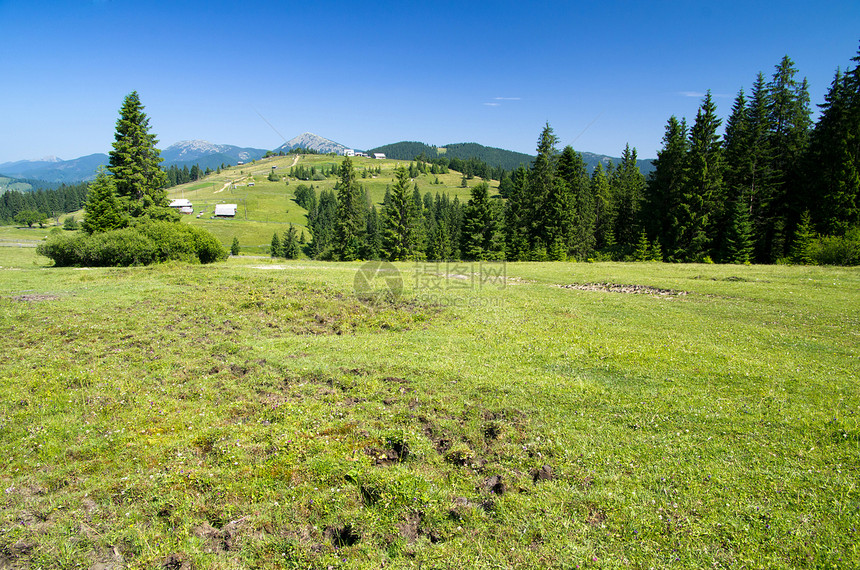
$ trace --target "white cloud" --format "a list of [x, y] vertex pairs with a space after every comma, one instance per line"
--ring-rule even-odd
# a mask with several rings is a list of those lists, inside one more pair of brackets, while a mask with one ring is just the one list
[[486, 106], [496, 107], [502, 105], [499, 103], [491, 102], [487, 102], [483, 104]]
[[495, 97], [494, 100], [501, 101], [518, 101], [522, 99], [519, 97]]
[[[703, 98], [707, 95], [705, 92], [693, 91], [681, 91], [676, 94], [681, 96], [695, 98]], [[732, 96], [728, 94], [716, 93], [711, 93], [712, 98], [729, 98]]]

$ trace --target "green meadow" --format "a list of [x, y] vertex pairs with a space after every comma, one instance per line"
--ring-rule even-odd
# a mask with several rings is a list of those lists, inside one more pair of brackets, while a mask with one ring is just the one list
[[[234, 258], [220, 264], [91, 269], [53, 268], [31, 248], [0, 246], [0, 568], [855, 568], [860, 566], [860, 387], [860, 271], [852, 268], [595, 263], [509, 263], [503, 267], [466, 264], [395, 264], [396, 271], [368, 274], [361, 264]], [[249, 227], [246, 239], [267, 242], [275, 225], [302, 218], [290, 196], [297, 183], [269, 183], [255, 171], [257, 194], [246, 196], [249, 220], [199, 221], [229, 244], [234, 228]], [[219, 182], [183, 189], [194, 202], [238, 201], [246, 190], [214, 194]], [[369, 282], [379, 288], [402, 282], [402, 291], [367, 303], [355, 296], [354, 285]], [[262, 204], [284, 205], [270, 220], [261, 219]], [[387, 174], [367, 187], [380, 200]]]

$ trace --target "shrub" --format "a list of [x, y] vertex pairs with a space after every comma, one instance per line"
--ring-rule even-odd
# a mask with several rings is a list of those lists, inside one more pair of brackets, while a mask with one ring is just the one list
[[117, 266], [146, 265], [156, 261], [156, 245], [149, 239], [131, 227], [107, 232], [69, 237], [62, 235], [53, 235], [44, 243], [37, 246], [37, 253], [52, 259], [56, 266]]
[[844, 236], [823, 236], [817, 239], [812, 247], [814, 260], [816, 264], [831, 265], [853, 266], [860, 265], [860, 227], [851, 228]]
[[53, 260], [56, 266], [120, 266], [143, 265], [172, 260], [191, 262], [209, 263], [226, 259], [228, 253], [212, 234], [205, 230], [179, 223], [145, 220], [132, 227], [88, 235], [73, 236], [53, 235], [37, 248], [37, 253]]

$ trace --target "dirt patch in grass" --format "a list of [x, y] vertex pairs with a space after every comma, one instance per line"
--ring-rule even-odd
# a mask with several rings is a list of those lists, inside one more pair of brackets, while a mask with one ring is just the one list
[[586, 291], [609, 292], [613, 293], [642, 294], [666, 297], [671, 296], [684, 296], [689, 294], [689, 292], [670, 289], [664, 289], [645, 285], [627, 284], [603, 283], [585, 283], [581, 284], [555, 285], [564, 289], [572, 289]]
[[214, 527], [207, 522], [205, 522], [192, 529], [193, 534], [205, 542], [204, 552], [210, 553], [225, 552], [230, 551], [234, 549], [238, 540], [239, 530], [239, 522], [231, 522], [227, 524], [220, 530]]
[[10, 297], [12, 300], [22, 302], [35, 302], [52, 301], [60, 299], [59, 295], [47, 294], [24, 294]]

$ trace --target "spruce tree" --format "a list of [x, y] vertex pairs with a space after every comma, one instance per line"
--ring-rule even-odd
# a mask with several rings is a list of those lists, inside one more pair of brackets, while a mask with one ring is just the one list
[[633, 260], [638, 262], [647, 261], [650, 259], [651, 245], [648, 239], [646, 231], [643, 229], [641, 233], [635, 249], [633, 253]]
[[716, 114], [716, 108], [709, 90], [697, 113], [696, 121], [690, 131], [688, 176], [681, 202], [678, 219], [680, 229], [675, 249], [675, 258], [685, 261], [700, 261], [711, 254], [711, 246], [715, 240], [716, 227], [713, 221], [719, 217], [724, 198], [722, 144], [718, 131], [721, 121]]
[[611, 188], [602, 164], [598, 163], [591, 177], [590, 188], [595, 210], [595, 249], [612, 256], [615, 247], [614, 232], [614, 206], [611, 195]]
[[821, 107], [822, 113], [812, 133], [806, 163], [806, 186], [812, 190], [812, 195], [808, 200], [809, 207], [814, 208], [813, 221], [820, 231], [830, 235], [842, 235], [853, 226], [860, 226], [860, 49], [852, 61], [856, 64], [843, 75], [838, 70]]
[[764, 218], [764, 249], [769, 261], [774, 261], [785, 255], [787, 229], [797, 223], [805, 192], [800, 174], [803, 156], [807, 149], [811, 125], [808, 89], [806, 79], [799, 82], [795, 78], [797, 71], [792, 60], [786, 55], [776, 67], [772, 80], [768, 85], [769, 98], [768, 103], [768, 143], [772, 183], [765, 207]]
[[277, 232], [274, 232], [272, 238], [270, 248], [271, 257], [275, 258], [281, 256], [282, 254], [281, 240], [280, 239]]
[[365, 259], [380, 259], [381, 251], [381, 227], [378, 212], [375, 205], [371, 205], [366, 217], [366, 227], [364, 245], [362, 256]]
[[726, 234], [724, 253], [722, 257], [722, 262], [737, 264], [746, 264], [750, 262], [753, 251], [753, 241], [752, 228], [749, 217], [749, 206], [741, 195], [735, 201], [731, 210], [732, 213]]
[[813, 228], [811, 218], [809, 211], [805, 211], [802, 215], [798, 226], [795, 232], [790, 251], [790, 259], [792, 263], [809, 265], [815, 263], [815, 256], [814, 249], [816, 237]]
[[526, 186], [527, 171], [521, 166], [512, 173], [504, 213], [505, 251], [506, 259], [511, 261], [527, 260], [529, 250], [528, 237]]
[[645, 181], [637, 165], [637, 154], [635, 148], [631, 149], [628, 143], [623, 151], [621, 164], [610, 178], [611, 194], [613, 203], [615, 238], [617, 245], [625, 255], [630, 254], [637, 243], [639, 235], [638, 228], [640, 219], [639, 215], [644, 195]]
[[159, 149], [155, 147], [158, 142], [154, 134], [149, 133], [149, 119], [143, 111], [144, 107], [141, 103], [137, 92], [133, 91], [125, 98], [116, 127], [115, 139], [112, 150], [109, 154], [109, 169], [115, 181], [117, 194], [128, 203], [129, 208], [133, 215], [142, 215], [154, 207], [168, 206], [165, 191], [168, 181], [166, 176], [159, 166], [162, 160]]
[[501, 236], [498, 221], [489, 198], [489, 188], [485, 181], [471, 188], [471, 196], [463, 210], [463, 222], [461, 234], [461, 250], [463, 259], [468, 260], [482, 261], [499, 259], [503, 257]]
[[364, 242], [366, 227], [365, 217], [366, 207], [361, 198], [361, 194], [352, 162], [350, 158], [346, 156], [341, 165], [339, 171], [340, 179], [336, 187], [337, 197], [337, 235], [335, 249], [337, 257], [344, 261], [352, 261], [360, 258]]
[[104, 169], [100, 168], [96, 178], [89, 186], [85, 208], [85, 212], [81, 227], [83, 231], [90, 234], [109, 231], [127, 226], [127, 221], [117, 197], [113, 178], [107, 175]]
[[525, 195], [525, 220], [530, 249], [535, 250], [544, 249], [550, 240], [555, 240], [558, 235], [549, 235], [549, 232], [558, 232], [563, 225], [563, 220], [553, 219], [562, 213], [563, 205], [559, 203], [555, 204], [551, 211], [547, 206], [549, 198], [558, 203], [558, 198], [564, 194], [556, 185], [557, 149], [558, 140], [548, 122], [541, 133], [537, 145], [537, 155], [533, 162], [528, 178], [528, 189]]
[[402, 261], [414, 258], [416, 253], [414, 229], [416, 216], [414, 210], [414, 202], [409, 192], [409, 178], [408, 171], [403, 167], [398, 167], [395, 173], [395, 182], [391, 187], [388, 196], [388, 203], [384, 205], [382, 213], [382, 253], [386, 260], [393, 261]]
[[670, 251], [674, 250], [676, 243], [677, 218], [682, 197], [687, 180], [687, 165], [689, 145], [686, 121], [672, 116], [667, 123], [663, 139], [663, 147], [658, 153], [646, 189], [646, 195], [643, 205], [642, 216], [645, 227], [655, 239]]
[[558, 177], [565, 182], [569, 190], [570, 198], [570, 212], [567, 218], [571, 225], [569, 235], [568, 252], [576, 259], [584, 260], [592, 254], [595, 246], [595, 206], [591, 191], [586, 165], [580, 153], [574, 151], [572, 147], [566, 146], [559, 157], [557, 171]]
[[231, 246], [231, 255], [236, 256], [238, 256], [240, 252], [240, 246], [238, 238], [234, 236]]
[[289, 228], [285, 232], [281, 245], [282, 256], [287, 259], [298, 259], [300, 252], [299, 242], [296, 230], [291, 222]]

